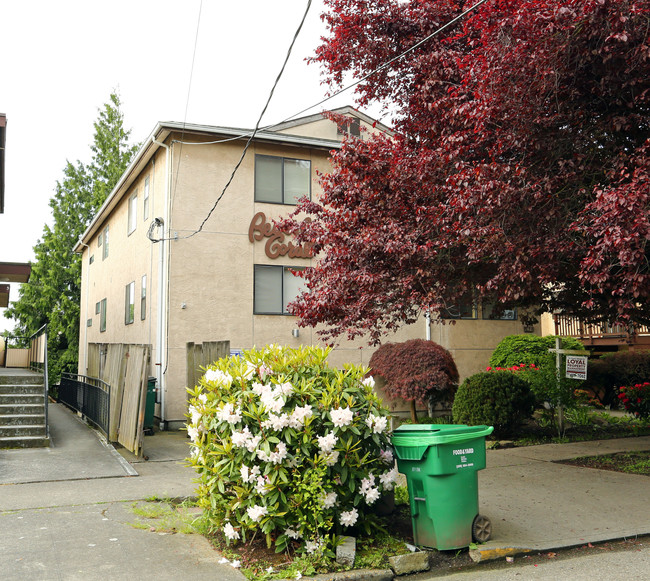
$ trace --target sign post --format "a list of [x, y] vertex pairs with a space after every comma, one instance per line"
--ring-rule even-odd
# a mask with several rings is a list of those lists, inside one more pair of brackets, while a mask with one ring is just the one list
[[[587, 357], [590, 351], [582, 350], [567, 350], [561, 349], [560, 337], [555, 337], [555, 349], [549, 349], [549, 352], [556, 354], [556, 370], [557, 392], [561, 395], [560, 377], [561, 379], [561, 355], [567, 355], [566, 368], [565, 377], [586, 380], [587, 366]], [[562, 437], [565, 429], [564, 422], [564, 408], [560, 395], [558, 395], [557, 409], [558, 417], [558, 428], [559, 436]]]

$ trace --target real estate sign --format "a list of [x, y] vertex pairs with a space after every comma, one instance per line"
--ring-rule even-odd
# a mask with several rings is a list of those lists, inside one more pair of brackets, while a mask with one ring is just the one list
[[581, 380], [586, 380], [587, 376], [587, 362], [588, 358], [586, 356], [570, 355], [566, 355], [566, 377]]

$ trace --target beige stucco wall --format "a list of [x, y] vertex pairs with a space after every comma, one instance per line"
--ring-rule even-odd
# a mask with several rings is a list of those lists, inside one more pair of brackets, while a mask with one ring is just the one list
[[[91, 343], [109, 343], [154, 344], [157, 319], [159, 259], [159, 247], [151, 242], [146, 235], [153, 218], [164, 215], [165, 189], [165, 154], [161, 151], [138, 177], [116, 208], [100, 226], [97, 232], [83, 250], [82, 259], [82, 286], [80, 316], [80, 336], [79, 373], [86, 374], [86, 344]], [[135, 298], [134, 323], [125, 325], [125, 288], [129, 282], [135, 282]], [[135, 191], [138, 197], [136, 229], [129, 234], [127, 230], [128, 200]], [[96, 304], [106, 297], [107, 301], [106, 332], [100, 332], [100, 314], [96, 312]], [[103, 233], [105, 226], [109, 225], [109, 251], [106, 259], [102, 258], [103, 247], [98, 246], [99, 232]], [[148, 220], [144, 220], [143, 207], [144, 182], [148, 175], [150, 179]], [[147, 294], [145, 319], [141, 318], [141, 288], [143, 274], [147, 277]], [[92, 322], [91, 327], [86, 326], [89, 318]], [[90, 264], [90, 256], [95, 257]]]
[[[301, 328], [297, 338], [291, 335], [298, 322], [291, 316], [253, 314], [253, 280], [255, 264], [275, 264], [287, 266], [307, 266], [311, 259], [269, 258], [264, 251], [265, 241], [250, 242], [248, 236], [250, 222], [257, 212], [264, 212], [268, 220], [290, 213], [294, 206], [260, 203], [254, 201], [254, 169], [255, 153], [311, 160], [312, 198], [321, 195], [316, 173], [329, 171], [328, 150], [257, 142], [251, 146], [231, 185], [200, 233], [193, 235], [219, 196], [241, 154], [243, 142], [233, 141], [216, 144], [192, 145], [173, 143], [180, 135], [166, 141], [171, 145], [171, 169], [169, 212], [165, 233], [171, 240], [155, 244], [145, 237], [152, 218], [165, 216], [165, 184], [167, 165], [164, 150], [160, 149], [152, 162], [140, 173], [109, 217], [109, 257], [104, 261], [95, 235], [83, 253], [79, 373], [84, 373], [86, 343], [144, 343], [152, 346], [152, 374], [161, 376], [166, 409], [165, 420], [174, 423], [184, 423], [186, 408], [186, 343], [229, 340], [232, 348], [243, 349], [274, 343], [292, 346], [318, 344], [315, 330]], [[431, 324], [431, 339], [451, 350], [463, 378], [485, 368], [492, 350], [504, 335], [522, 333], [520, 322], [504, 321], [461, 320], [453, 324]], [[169, 321], [163, 337], [168, 342], [158, 357], [157, 306], [161, 290], [159, 286], [159, 262], [161, 248], [168, 248], [168, 300], [163, 309]], [[352, 342], [342, 340], [329, 358], [334, 367], [350, 363], [367, 365], [374, 350], [362, 338]], [[398, 341], [426, 337], [426, 324], [423, 318], [414, 325], [406, 326], [385, 341]], [[125, 286], [135, 280], [135, 322], [129, 326], [124, 324]], [[135, 232], [127, 236], [128, 197], [138, 190], [138, 223]], [[328, 121], [320, 121], [308, 127], [310, 136], [336, 138], [336, 126]], [[142, 220], [142, 191], [145, 175], [151, 175], [149, 221]], [[140, 318], [140, 279], [145, 273], [148, 280], [147, 315], [143, 322]], [[107, 330], [101, 334], [94, 304], [107, 297]], [[406, 403], [391, 403], [396, 411], [408, 409]], [[185, 134], [184, 141], [197, 140], [196, 136]], [[89, 265], [89, 256], [94, 254], [94, 263]], [[93, 326], [85, 327], [90, 317]]]

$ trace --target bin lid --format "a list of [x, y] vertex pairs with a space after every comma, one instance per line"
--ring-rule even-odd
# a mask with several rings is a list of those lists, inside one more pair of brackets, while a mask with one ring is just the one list
[[442, 444], [451, 444], [461, 442], [475, 438], [484, 437], [492, 433], [494, 427], [484, 425], [474, 426], [450, 424], [407, 424], [398, 427], [393, 433], [392, 438], [392, 442], [393, 446], [415, 447]]

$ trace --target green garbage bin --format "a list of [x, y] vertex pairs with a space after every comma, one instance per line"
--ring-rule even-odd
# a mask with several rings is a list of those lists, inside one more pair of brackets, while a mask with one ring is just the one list
[[474, 540], [484, 542], [490, 538], [491, 525], [488, 519], [478, 513], [478, 470], [485, 468], [486, 456], [485, 437], [493, 432], [493, 427], [481, 426], [424, 424], [420, 425], [402, 425], [393, 432], [392, 440], [399, 471], [406, 476], [409, 495], [415, 545], [447, 550], [466, 547]]
[[143, 428], [146, 435], [154, 435], [154, 415], [156, 400], [156, 384], [157, 380], [156, 377], [149, 377], [148, 379], [145, 408], [144, 423]]

